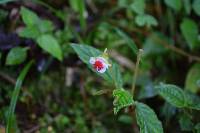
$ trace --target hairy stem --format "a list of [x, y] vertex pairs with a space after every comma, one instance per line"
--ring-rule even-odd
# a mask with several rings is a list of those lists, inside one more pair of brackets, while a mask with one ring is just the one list
[[139, 65], [141, 58], [141, 54], [142, 56], [143, 50], [141, 49], [139, 49], [139, 51], [137, 55], [137, 59], [135, 68], [134, 72], [135, 72], [133, 77], [132, 88], [132, 94], [134, 98], [135, 86], [137, 77], [139, 69]]

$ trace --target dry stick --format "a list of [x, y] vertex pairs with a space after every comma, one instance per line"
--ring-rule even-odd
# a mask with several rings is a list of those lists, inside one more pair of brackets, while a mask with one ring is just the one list
[[194, 60], [200, 62], [200, 57], [192, 55], [176, 47], [172, 45], [170, 45], [166, 42], [157, 37], [153, 37], [154, 40], [158, 42], [160, 42], [158, 43], [169, 49], [179, 54], [189, 58], [190, 60]]
[[139, 49], [139, 51], [137, 55], [137, 59], [135, 68], [134, 72], [135, 71], [133, 78], [132, 87], [132, 94], [134, 98], [135, 86], [135, 85], [138, 73], [139, 69], [139, 65], [141, 58], [142, 52], [143, 54], [143, 49]]

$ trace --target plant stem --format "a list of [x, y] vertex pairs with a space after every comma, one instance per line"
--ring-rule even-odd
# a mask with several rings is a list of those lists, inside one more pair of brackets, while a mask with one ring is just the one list
[[135, 72], [133, 77], [132, 88], [132, 94], [134, 98], [135, 86], [137, 77], [139, 69], [139, 65], [141, 58], [142, 52], [143, 54], [143, 49], [139, 49], [139, 51], [137, 55], [137, 59], [135, 68], [134, 72]]

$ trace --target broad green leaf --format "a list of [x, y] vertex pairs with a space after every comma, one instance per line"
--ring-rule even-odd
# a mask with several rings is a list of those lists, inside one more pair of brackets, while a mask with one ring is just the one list
[[12, 131], [12, 129], [16, 123], [13, 123], [14, 113], [16, 105], [20, 90], [22, 86], [23, 80], [24, 82], [25, 77], [27, 74], [29, 70], [33, 63], [33, 61], [30, 61], [24, 68], [17, 79], [14, 90], [12, 94], [11, 100], [8, 112], [7, 124], [6, 129], [6, 133], [11, 133]]
[[0, 4], [4, 4], [10, 2], [15, 1], [17, 0], [0, 0]]
[[193, 9], [198, 16], [200, 16], [200, 0], [194, 0], [192, 5]]
[[136, 24], [139, 26], [145, 26], [146, 25], [148, 27], [153, 26], [157, 26], [158, 24], [157, 20], [152, 16], [147, 14], [142, 14], [144, 15], [137, 15], [135, 19]]
[[20, 64], [24, 62], [27, 56], [27, 49], [26, 48], [18, 47], [14, 47], [16, 48], [12, 48], [9, 52], [6, 59], [6, 65], [16, 65]]
[[21, 7], [20, 13], [22, 17], [24, 23], [28, 26], [32, 26], [38, 23], [39, 18], [38, 17], [34, 12], [24, 7]]
[[144, 14], [145, 10], [145, 0], [135, 0], [130, 6], [131, 9], [138, 14]]
[[122, 114], [124, 115], [120, 115], [118, 119], [118, 121], [123, 123], [126, 124], [132, 124], [133, 122], [133, 118], [129, 115]]
[[165, 4], [169, 7], [175, 10], [176, 11], [180, 11], [180, 10], [182, 7], [182, 1], [180, 0], [164, 0]]
[[45, 34], [47, 35], [41, 35], [41, 36], [37, 38], [37, 42], [38, 44], [41, 48], [49, 53], [54, 57], [61, 61], [62, 61], [63, 57], [62, 52], [60, 45], [59, 45], [57, 40], [51, 35]]
[[111, 66], [106, 72], [102, 74], [98, 73], [94, 70], [89, 62], [90, 57], [96, 57], [101, 55], [104, 54], [100, 51], [99, 50], [87, 45], [71, 44], [72, 47], [78, 55], [81, 60], [88, 65], [88, 66], [91, 70], [95, 72], [99, 75], [103, 77], [105, 79], [110, 82], [112, 82], [117, 86], [121, 87], [122, 85], [122, 80], [119, 68], [117, 65], [118, 64], [112, 63], [109, 59], [110, 64], [112, 64], [112, 68]]
[[190, 0], [183, 0], [183, 2], [184, 8], [187, 14], [189, 15], [191, 11], [191, 4]]
[[162, 83], [154, 88], [158, 89], [157, 90], [159, 94], [160, 95], [168, 102], [173, 105], [180, 108], [183, 107], [187, 106], [186, 105], [185, 97], [184, 93], [182, 89], [174, 85], [168, 84], [164, 84]]
[[196, 94], [192, 94], [190, 93], [185, 91], [185, 93], [184, 91], [185, 95], [186, 107], [191, 109], [200, 110], [200, 100], [199, 96], [195, 95]]
[[130, 47], [134, 54], [137, 54], [138, 53], [138, 49], [134, 41], [132, 41], [134, 40], [130, 38], [132, 37], [130, 37], [125, 33], [121, 30], [117, 28], [115, 28], [116, 33], [126, 41], [128, 46]]
[[162, 123], [159, 121], [155, 113], [151, 108], [146, 105], [142, 103], [136, 102], [136, 114], [137, 124], [139, 125], [140, 129], [140, 133], [163, 133]]
[[188, 18], [184, 19], [180, 26], [181, 31], [184, 37], [190, 48], [191, 49], [193, 49], [197, 47], [198, 45], [198, 25], [191, 19], [186, 19]]
[[179, 123], [182, 131], [192, 131], [194, 125], [193, 124], [191, 120], [191, 116], [188, 115], [190, 114], [183, 114], [180, 116]]
[[38, 29], [39, 29], [41, 33], [45, 33], [53, 31], [54, 27], [52, 22], [48, 20], [40, 20], [38, 25]]
[[187, 75], [185, 83], [185, 89], [186, 89], [194, 93], [198, 92], [200, 88], [200, 86], [198, 84], [198, 80], [200, 80], [200, 64], [198, 63], [196, 64], [194, 64], [190, 69]]
[[28, 38], [37, 39], [40, 35], [40, 33], [38, 29], [34, 26], [30, 26], [23, 28], [21, 32], [20, 30], [19, 36], [21, 37]]
[[133, 105], [134, 103], [132, 95], [127, 91], [123, 89], [116, 89], [113, 91], [113, 95], [115, 98], [113, 103], [114, 107], [114, 114], [116, 114], [123, 108]]

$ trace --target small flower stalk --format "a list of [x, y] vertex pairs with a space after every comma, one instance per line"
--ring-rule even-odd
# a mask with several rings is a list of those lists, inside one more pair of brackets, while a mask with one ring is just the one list
[[102, 73], [106, 72], [106, 70], [112, 65], [110, 64], [109, 63], [108, 58], [107, 49], [105, 49], [103, 54], [97, 57], [90, 57], [89, 62], [97, 72]]

